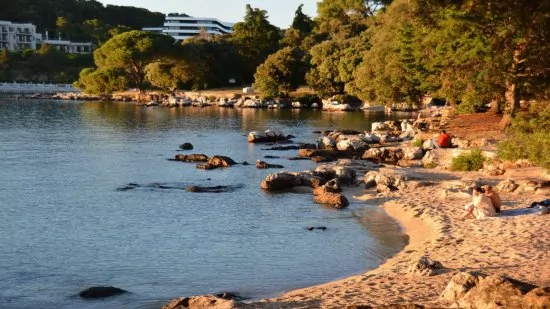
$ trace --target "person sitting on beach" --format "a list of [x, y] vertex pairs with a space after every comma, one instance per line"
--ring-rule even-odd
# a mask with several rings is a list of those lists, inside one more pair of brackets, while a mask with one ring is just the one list
[[484, 188], [484, 194], [488, 197], [490, 198], [492, 205], [494, 208], [496, 213], [500, 213], [501, 211], [502, 202], [500, 197], [498, 193], [494, 191], [493, 190], [492, 186], [488, 185], [481, 186], [483, 190]]
[[445, 130], [442, 130], [438, 137], [432, 139], [432, 143], [435, 148], [449, 148], [451, 145], [451, 136], [448, 134], [447, 134]]
[[474, 187], [472, 194], [472, 203], [467, 204], [465, 207], [465, 212], [460, 218], [460, 220], [463, 220], [470, 216], [472, 216], [478, 219], [482, 219], [487, 217], [491, 217], [495, 215], [495, 210], [491, 202], [490, 198], [483, 194], [483, 189], [480, 187]]

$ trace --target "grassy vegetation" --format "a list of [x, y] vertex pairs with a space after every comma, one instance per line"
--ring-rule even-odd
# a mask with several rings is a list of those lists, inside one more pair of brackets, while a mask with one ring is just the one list
[[422, 139], [416, 139], [412, 141], [412, 146], [417, 147], [422, 147], [422, 146], [425, 141]]
[[456, 171], [477, 171], [483, 167], [483, 162], [485, 161], [485, 157], [483, 155], [481, 150], [477, 149], [467, 152], [463, 153], [456, 157], [452, 159], [451, 170]]
[[499, 144], [498, 155], [501, 159], [514, 161], [520, 159], [526, 159], [543, 167], [550, 170], [550, 105], [546, 102], [542, 102], [537, 104], [532, 104], [529, 111], [520, 113], [513, 119], [511, 126], [507, 131], [509, 138]]

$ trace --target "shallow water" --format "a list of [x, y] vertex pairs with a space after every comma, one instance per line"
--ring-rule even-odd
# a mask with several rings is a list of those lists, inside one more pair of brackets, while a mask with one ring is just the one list
[[[399, 226], [374, 205], [353, 201], [348, 209], [338, 211], [312, 203], [310, 194], [302, 192], [266, 193], [258, 187], [262, 179], [274, 170], [258, 170], [253, 166], [238, 165], [227, 169], [207, 171], [196, 169], [194, 164], [169, 161], [178, 151], [178, 144], [190, 141], [196, 149], [184, 153], [226, 154], [238, 162], [260, 160], [285, 165], [285, 170], [304, 170], [315, 166], [311, 161], [289, 161], [285, 157], [296, 155], [296, 151], [266, 151], [263, 146], [246, 143], [246, 133], [275, 127], [295, 136], [295, 142], [313, 142], [317, 136], [313, 131], [333, 128], [368, 129], [371, 121], [384, 119], [384, 115], [366, 115], [362, 113], [324, 113], [319, 111], [275, 110], [248, 110], [209, 108], [143, 108], [130, 103], [35, 101], [14, 101], [0, 98], [0, 298], [0, 308], [158, 308], [171, 298], [196, 294], [235, 291], [249, 297], [268, 297], [287, 290], [333, 280], [373, 268], [404, 247], [407, 238], [400, 232]], [[129, 290], [131, 294], [99, 301], [84, 301], [73, 295], [93, 285], [110, 285]], [[190, 185], [214, 186], [227, 185], [235, 186], [235, 191], [223, 193], [192, 193], [180, 189]], [[131, 182], [144, 186], [132, 190], [117, 191]], [[306, 226], [327, 226], [327, 230], [306, 231]], [[265, 155], [281, 155], [281, 159], [263, 159]], [[175, 188], [158, 188], [152, 183]]]

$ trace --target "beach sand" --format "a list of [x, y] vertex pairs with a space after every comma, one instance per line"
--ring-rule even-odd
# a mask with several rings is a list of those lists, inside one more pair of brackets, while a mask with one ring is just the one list
[[[397, 191], [386, 195], [389, 200], [380, 205], [402, 225], [409, 238], [409, 244], [400, 252], [372, 271], [333, 282], [292, 291], [278, 297], [250, 303], [255, 308], [344, 308], [351, 305], [368, 305], [401, 304], [412, 303], [424, 305], [428, 308], [449, 308], [452, 304], [443, 300], [439, 296], [453, 275], [461, 271], [479, 271], [486, 274], [499, 274], [541, 286], [550, 286], [550, 269], [546, 265], [550, 259], [550, 240], [549, 234], [550, 215], [541, 216], [533, 215], [506, 216], [506, 211], [527, 207], [532, 201], [539, 201], [549, 197], [530, 193], [500, 193], [503, 203], [503, 213], [497, 217], [482, 220], [468, 219], [464, 221], [457, 220], [463, 211], [463, 206], [472, 200], [466, 190], [444, 190], [475, 181], [479, 184], [496, 184], [508, 175], [496, 177], [473, 172], [454, 173], [427, 169], [396, 169], [381, 171], [404, 173], [410, 178], [407, 189]], [[424, 256], [443, 263], [444, 269], [442, 273], [429, 277], [409, 273], [409, 267]], [[530, 169], [525, 172], [518, 170], [512, 172], [515, 180], [531, 179], [541, 181]], [[377, 195], [371, 191], [370, 195], [357, 198], [368, 203], [368, 197]]]

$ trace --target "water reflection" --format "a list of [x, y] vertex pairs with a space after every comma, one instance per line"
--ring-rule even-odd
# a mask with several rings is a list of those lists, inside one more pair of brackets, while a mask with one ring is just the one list
[[[124, 128], [128, 129], [145, 128], [153, 130], [175, 128], [192, 124], [196, 129], [203, 127], [207, 122], [209, 127], [216, 123], [220, 127], [236, 125], [244, 132], [272, 126], [300, 126], [306, 124], [312, 127], [342, 129], [352, 129], [360, 131], [369, 130], [372, 122], [377, 121], [392, 120], [415, 117], [413, 113], [395, 113], [388, 115], [380, 113], [346, 112], [325, 112], [317, 110], [301, 110], [297, 109], [279, 110], [255, 109], [238, 109], [211, 107], [193, 107], [163, 108], [159, 107], [145, 108], [132, 103], [116, 102], [85, 102], [81, 109], [82, 118], [93, 124], [110, 126], [114, 128]], [[179, 120], [187, 121], [190, 123], [183, 123]]]

